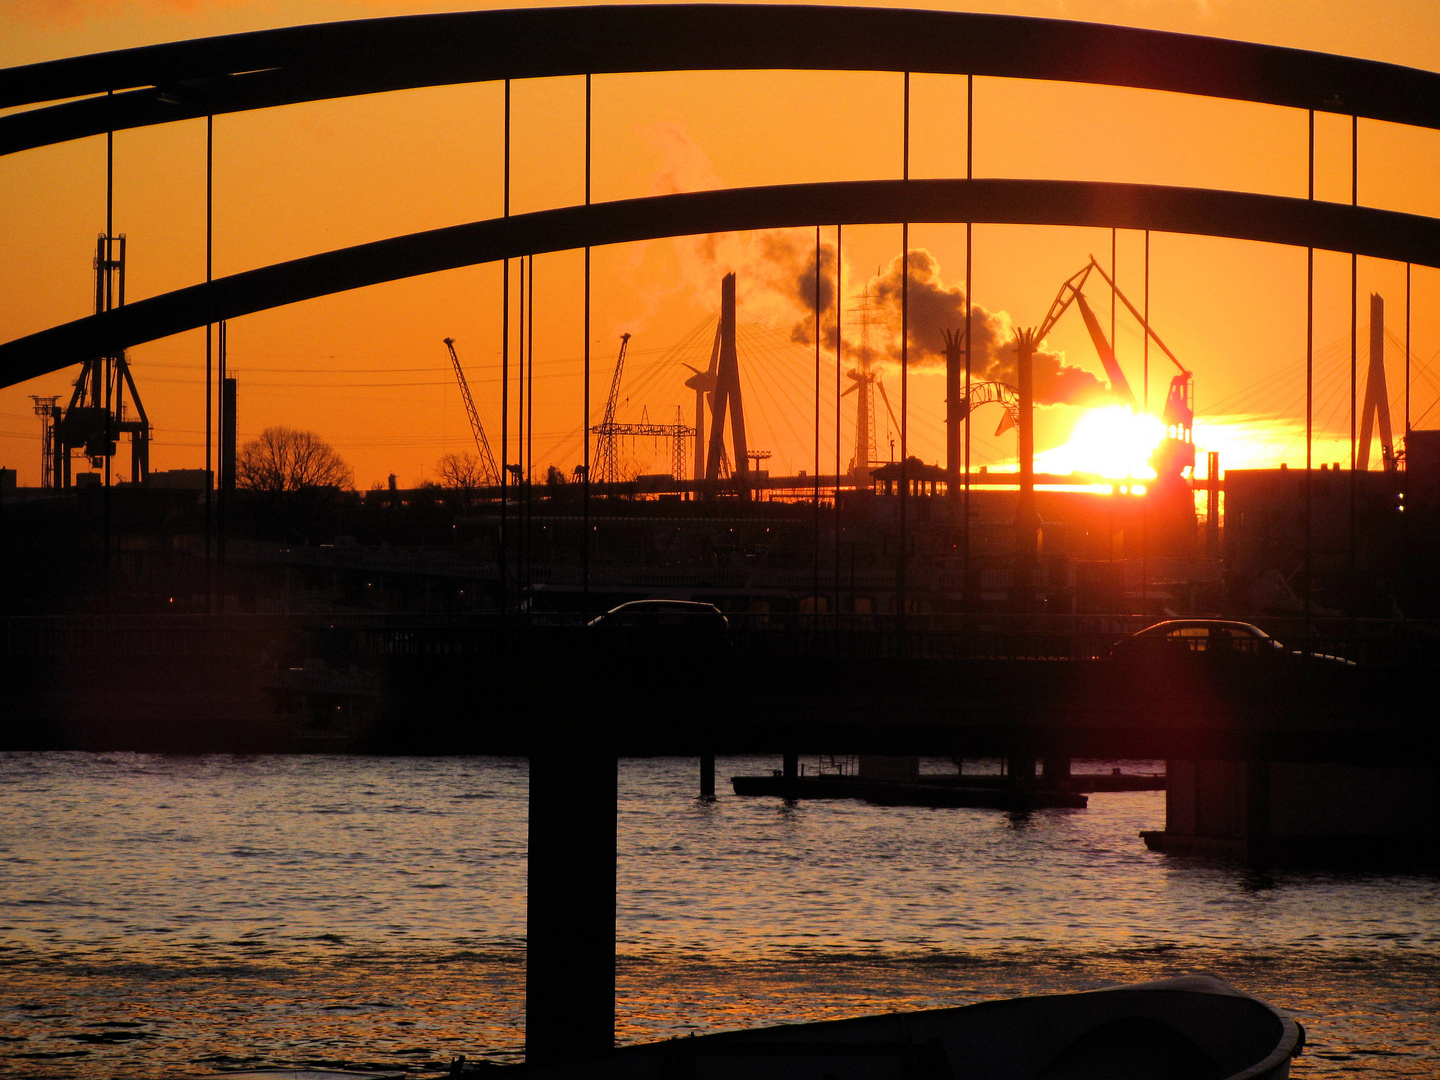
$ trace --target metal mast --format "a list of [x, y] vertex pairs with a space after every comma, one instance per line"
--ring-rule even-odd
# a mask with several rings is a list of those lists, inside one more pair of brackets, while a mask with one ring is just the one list
[[53, 448], [54, 426], [59, 416], [58, 399], [56, 395], [49, 396], [31, 395], [35, 414], [40, 417], [42, 426], [41, 448], [41, 489], [49, 489], [55, 486], [53, 467], [56, 455]]
[[851, 464], [851, 472], [857, 488], [868, 484], [871, 469], [877, 458], [877, 441], [875, 411], [872, 389], [877, 383], [880, 374], [873, 369], [869, 338], [869, 329], [872, 315], [878, 310], [872, 305], [867, 287], [850, 321], [862, 329], [858, 365], [845, 373], [853, 384], [842, 394], [857, 393], [857, 409], [854, 454]]

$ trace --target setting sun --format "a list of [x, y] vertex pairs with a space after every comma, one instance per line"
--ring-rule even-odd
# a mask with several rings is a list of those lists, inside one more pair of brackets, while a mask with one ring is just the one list
[[1086, 411], [1077, 423], [1066, 443], [1037, 456], [1037, 468], [1056, 473], [1085, 472], [1116, 479], [1132, 478], [1152, 479], [1157, 475], [1148, 461], [1165, 433], [1161, 420], [1146, 414], [1137, 414], [1126, 406], [1112, 405]]

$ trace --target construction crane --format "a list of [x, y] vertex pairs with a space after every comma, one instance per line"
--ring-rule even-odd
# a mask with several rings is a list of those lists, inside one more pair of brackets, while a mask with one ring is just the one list
[[452, 339], [447, 337], [442, 340], [449, 352], [476, 446], [485, 483], [492, 485], [500, 483], [500, 473], [482, 425]]
[[598, 438], [594, 473], [597, 482], [615, 484], [621, 480], [619, 462], [619, 439], [622, 435], [671, 439], [671, 469], [673, 477], [678, 480], [684, 478], [686, 455], [686, 441], [697, 434], [697, 429], [684, 424], [677, 407], [676, 423], [672, 424], [652, 423], [648, 417], [648, 410], [642, 409], [641, 421], [637, 423], [618, 423], [615, 418], [628, 343], [631, 335], [627, 333], [621, 336], [621, 345], [602, 421], [590, 429]]
[[602, 483], [616, 483], [619, 479], [618, 444], [618, 433], [616, 429], [615, 414], [623, 373], [623, 367], [630, 337], [629, 332], [620, 336], [620, 347], [604, 412], [602, 422], [590, 430], [598, 437], [593, 479]]

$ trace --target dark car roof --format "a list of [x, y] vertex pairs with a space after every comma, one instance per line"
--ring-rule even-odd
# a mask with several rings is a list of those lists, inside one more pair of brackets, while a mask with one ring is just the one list
[[713, 604], [702, 602], [674, 600], [637, 600], [622, 603], [606, 613], [632, 612], [636, 613], [666, 611], [689, 612], [718, 612], [718, 608]]
[[672, 600], [637, 600], [623, 603], [592, 619], [587, 625], [594, 627], [648, 627], [653, 628], [672, 627], [706, 629], [728, 628], [728, 619], [715, 605], [703, 602]]
[[1205, 619], [1175, 619], [1160, 622], [1138, 632], [1135, 636], [1161, 636], [1174, 630], [1198, 628], [1221, 629], [1266, 639], [1270, 636], [1254, 625], [1246, 622], [1235, 620]]

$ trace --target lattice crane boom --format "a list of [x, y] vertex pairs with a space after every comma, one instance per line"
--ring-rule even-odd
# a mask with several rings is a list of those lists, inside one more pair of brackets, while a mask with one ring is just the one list
[[599, 483], [613, 483], [619, 480], [619, 468], [617, 438], [618, 431], [615, 416], [623, 373], [623, 367], [630, 337], [630, 333], [623, 333], [620, 339], [620, 347], [601, 424], [591, 428], [592, 433], [599, 436], [593, 475]]
[[620, 347], [604, 412], [602, 423], [607, 425], [614, 423], [620, 387], [622, 381], [623, 367], [631, 334], [623, 333], [620, 338]]
[[498, 484], [500, 480], [500, 472], [497, 466], [475, 405], [452, 338], [446, 337], [442, 341], [448, 349], [471, 428], [485, 480], [487, 484]]

